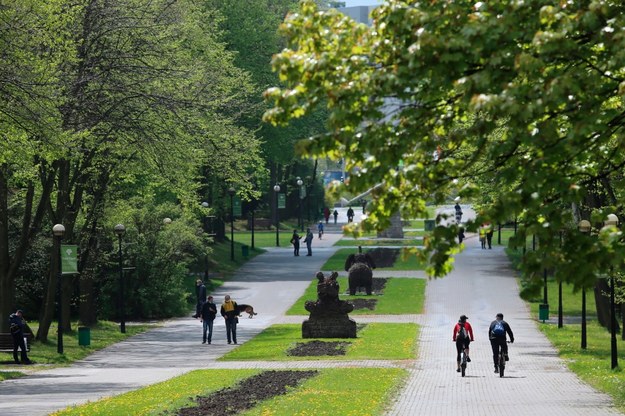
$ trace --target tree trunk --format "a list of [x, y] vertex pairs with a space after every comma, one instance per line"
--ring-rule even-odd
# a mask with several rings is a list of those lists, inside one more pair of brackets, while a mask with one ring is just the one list
[[10, 264], [8, 226], [8, 189], [7, 178], [5, 174], [7, 166], [2, 164], [0, 167], [0, 315], [0, 332], [6, 333], [9, 329], [8, 319], [6, 319], [10, 314], [12, 309], [15, 295], [14, 278], [10, 272]]
[[610, 327], [610, 303], [609, 294], [611, 289], [606, 278], [601, 279], [597, 279], [594, 289], [595, 300], [598, 320], [601, 326], [608, 328]]

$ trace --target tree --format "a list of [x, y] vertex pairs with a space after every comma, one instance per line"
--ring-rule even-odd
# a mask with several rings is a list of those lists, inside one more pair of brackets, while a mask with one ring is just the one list
[[[389, 0], [373, 11], [372, 27], [361, 25], [333, 10], [320, 12], [312, 1], [303, 2], [298, 13], [290, 16], [282, 27], [290, 47], [275, 57], [273, 66], [287, 87], [269, 89], [265, 95], [275, 106], [265, 114], [265, 120], [281, 126], [323, 104], [330, 113], [330, 132], [301, 143], [303, 155], [343, 158], [352, 172], [349, 187], [355, 194], [376, 186], [366, 228], [381, 227], [398, 208], [406, 216], [425, 216], [425, 201], [444, 203], [451, 187], [461, 186], [460, 196], [480, 198], [480, 190], [474, 185], [490, 177], [499, 191], [478, 218], [496, 221], [517, 217], [524, 218], [524, 234], [535, 234], [540, 242], [539, 249], [526, 257], [522, 267], [533, 282], [540, 281], [544, 267], [556, 269], [556, 278], [585, 288], [594, 285], [596, 278], [623, 264], [625, 253], [622, 233], [614, 227], [599, 230], [596, 238], [577, 233], [573, 206], [580, 207], [581, 216], [591, 219], [598, 229], [609, 212], [623, 213], [623, 143], [625, 64], [623, 27], [625, 6], [615, 3], [563, 3], [488, 1], [421, 2]], [[437, 227], [424, 241], [423, 257], [430, 261], [429, 273], [438, 277], [448, 271], [456, 248], [454, 228]], [[560, 243], [561, 230], [568, 230], [566, 239]]]

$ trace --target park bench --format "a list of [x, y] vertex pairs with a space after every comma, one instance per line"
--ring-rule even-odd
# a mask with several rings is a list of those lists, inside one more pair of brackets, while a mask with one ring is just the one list
[[[254, 229], [270, 229], [272, 225], [273, 225], [271, 220], [269, 219], [263, 218], [259, 218], [254, 220]], [[251, 218], [248, 218], [247, 227], [248, 230], [251, 230], [252, 226]]]
[[[13, 352], [13, 339], [11, 333], [0, 333], [0, 352]], [[27, 351], [30, 351], [30, 345], [34, 337], [32, 333], [25, 333], [24, 336], [26, 340]]]

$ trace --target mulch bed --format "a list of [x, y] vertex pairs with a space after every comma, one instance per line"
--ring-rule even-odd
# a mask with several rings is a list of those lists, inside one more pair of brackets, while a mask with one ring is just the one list
[[365, 309], [374, 310], [377, 303], [377, 299], [350, 299], [348, 302], [352, 304], [354, 306], [354, 310], [360, 310]]
[[286, 393], [288, 387], [293, 387], [305, 380], [316, 375], [318, 371], [267, 371], [243, 380], [234, 387], [223, 389], [207, 396], [198, 396], [195, 400], [198, 406], [179, 409], [177, 415], [182, 416], [231, 416], [255, 407], [260, 402]]
[[287, 351], [287, 356], [337, 356], [346, 354], [346, 348], [352, 343], [339, 341], [335, 342], [329, 342], [315, 340], [303, 343], [297, 343], [295, 347]]

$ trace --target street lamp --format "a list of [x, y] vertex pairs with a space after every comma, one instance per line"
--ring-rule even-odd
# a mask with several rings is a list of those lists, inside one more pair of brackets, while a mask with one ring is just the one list
[[279, 240], [279, 211], [278, 207], [279, 203], [279, 194], [281, 189], [278, 183], [273, 188], [275, 192], [276, 196], [275, 216], [276, 222], [276, 247], [280, 247]]
[[[615, 369], [618, 365], [617, 349], [616, 332], [616, 327], [615, 304], [615, 281], [613, 276], [611, 272], [610, 277], [611, 288], [610, 295], [610, 313], [611, 317], [610, 321], [611, 343], [611, 369]], [[619, 218], [614, 214], [609, 214], [604, 222], [604, 226], [607, 227], [618, 226]]]
[[120, 298], [119, 297], [120, 323], [120, 327], [121, 333], [125, 333], [125, 296], [124, 291], [125, 285], [123, 271], [122, 239], [122, 238], [125, 233], [125, 226], [122, 224], [118, 224], [114, 226], [114, 231], [118, 238], [118, 250], [119, 272]]
[[303, 180], [299, 177], [297, 177], [296, 183], [298, 187], [299, 191], [299, 215], [300, 231], [303, 232], [304, 230], [303, 222], [302, 209], [302, 205], [303, 201], [302, 192]]
[[172, 223], [172, 219], [167, 217], [163, 219], [163, 224], [167, 225]]
[[[586, 305], [586, 290], [585, 285], [582, 289], [582, 311], [581, 334], [581, 348], [586, 350], [587, 346], [587, 328]], [[591, 223], [586, 220], [581, 220], [578, 224], [578, 229], [581, 233], [585, 234], [589, 234], [591, 230]]]
[[231, 236], [230, 253], [231, 261], [235, 261], [234, 252], [234, 217], [233, 200], [235, 193], [236, 192], [234, 188], [230, 187], [228, 190], [228, 193], [230, 197], [230, 208], [231, 230]]
[[61, 286], [62, 275], [61, 242], [65, 232], [65, 227], [61, 224], [55, 224], [52, 229], [56, 242], [58, 259], [57, 268], [57, 279], [58, 311], [58, 326], [57, 347], [57, 351], [59, 354], [63, 354], [63, 335], [62, 312], [62, 284]]

